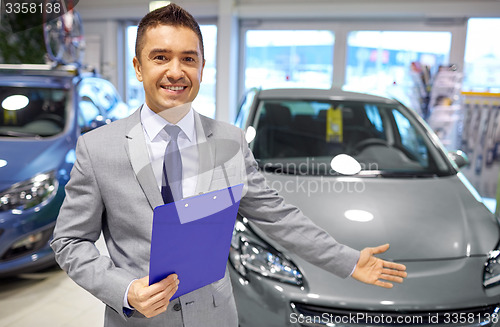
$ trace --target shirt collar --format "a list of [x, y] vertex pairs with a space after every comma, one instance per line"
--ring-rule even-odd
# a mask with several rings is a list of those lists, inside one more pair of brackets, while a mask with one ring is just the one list
[[[167, 125], [173, 125], [167, 121], [159, 115], [154, 112], [144, 102], [141, 112], [141, 121], [145, 131], [151, 141], [153, 141]], [[183, 133], [188, 139], [191, 143], [195, 137], [194, 120], [194, 116], [192, 106], [187, 114], [176, 124], [179, 128], [180, 127]]]

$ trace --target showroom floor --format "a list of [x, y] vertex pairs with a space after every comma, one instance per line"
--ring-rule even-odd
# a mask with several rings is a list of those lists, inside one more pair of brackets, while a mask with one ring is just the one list
[[[103, 326], [104, 304], [88, 293], [67, 277], [66, 273], [57, 267], [53, 267], [37, 273], [21, 275], [15, 278], [0, 279], [0, 327], [62, 327]], [[103, 253], [104, 243], [101, 238], [96, 244]]]
[[[104, 304], [82, 289], [66, 276], [59, 268], [54, 267], [42, 272], [22, 275], [16, 278], [0, 279], [0, 327], [62, 327], [103, 326]], [[491, 211], [495, 211], [496, 201], [491, 199], [485, 199], [485, 203]], [[98, 248], [103, 251], [104, 244], [101, 238], [97, 243]]]
[[66, 276], [64, 272], [57, 268], [53, 268], [36, 274], [29, 274], [16, 278], [0, 280], [0, 327], [29, 327], [33, 326], [42, 327], [49, 326], [53, 327], [102, 326], [103, 322], [104, 304], [82, 289]]

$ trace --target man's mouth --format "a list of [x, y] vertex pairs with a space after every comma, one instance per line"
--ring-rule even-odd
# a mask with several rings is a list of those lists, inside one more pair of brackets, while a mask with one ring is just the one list
[[185, 89], [186, 88], [188, 87], [184, 86], [166, 86], [162, 85], [161, 87], [164, 89], [172, 91], [181, 91]]

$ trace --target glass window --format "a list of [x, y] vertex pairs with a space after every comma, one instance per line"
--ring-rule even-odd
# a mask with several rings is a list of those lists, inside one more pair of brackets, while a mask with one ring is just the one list
[[[199, 25], [203, 36], [205, 58], [206, 62], [203, 73], [203, 80], [200, 86], [199, 94], [193, 103], [193, 107], [199, 113], [212, 118], [215, 118], [216, 102], [216, 57], [217, 29], [217, 25]], [[137, 80], [132, 62], [135, 55], [135, 45], [137, 30], [137, 26], [129, 26], [126, 31], [127, 38], [126, 57], [126, 101], [131, 108], [136, 108], [144, 103], [144, 91], [141, 83]]]
[[411, 69], [412, 63], [417, 63], [422, 66], [430, 67], [435, 72], [442, 65], [448, 64], [451, 41], [451, 32], [416, 32], [394, 31], [354, 31], [348, 34], [347, 45], [346, 73], [344, 89], [354, 91], [395, 97], [407, 105], [415, 109], [419, 108], [419, 100], [413, 97], [420, 95], [414, 91], [415, 84]]
[[200, 28], [203, 36], [205, 59], [206, 61], [203, 73], [203, 78], [198, 95], [194, 101], [193, 106], [199, 113], [212, 118], [215, 118], [216, 108], [216, 56], [217, 34], [217, 25], [201, 25]]
[[235, 125], [243, 129], [244, 129], [245, 126], [249, 115], [254, 98], [257, 92], [257, 89], [253, 89], [248, 92], [247, 93], [244, 98], [240, 107], [236, 120]]
[[138, 81], [136, 77], [135, 72], [132, 61], [135, 56], [135, 44], [137, 32], [137, 26], [129, 26], [126, 30], [126, 41], [127, 39], [126, 48], [126, 98], [125, 100], [131, 108], [137, 108], [144, 103], [144, 91], [142, 85], [142, 83]]
[[466, 47], [463, 86], [463, 90], [467, 91], [486, 92], [500, 92], [500, 42], [498, 42], [498, 31], [500, 31], [500, 18], [476, 18], [468, 20], [468, 25]]
[[245, 90], [255, 87], [266, 89], [271, 88], [290, 87], [331, 89], [332, 84], [333, 66], [334, 35], [331, 31], [319, 30], [251, 30], [246, 32]]

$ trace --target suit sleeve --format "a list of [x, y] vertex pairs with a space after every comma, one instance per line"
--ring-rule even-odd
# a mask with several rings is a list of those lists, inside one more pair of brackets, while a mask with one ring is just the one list
[[76, 150], [77, 159], [71, 172], [71, 177], [65, 189], [66, 196], [57, 219], [54, 235], [51, 245], [55, 253], [57, 262], [61, 267], [75, 282], [98, 298], [117, 312], [122, 313], [123, 299], [128, 285], [135, 277], [123, 269], [117, 267], [109, 257], [100, 253], [95, 244], [101, 233], [105, 209], [85, 142], [85, 137], [83, 136], [78, 139]]
[[359, 251], [339, 243], [325, 231], [316, 225], [296, 207], [286, 203], [283, 198], [278, 195], [277, 191], [269, 188], [262, 173], [258, 170], [258, 166], [242, 133], [242, 148], [246, 170], [246, 192], [240, 203], [240, 213], [254, 223], [271, 238], [284, 247], [310, 262], [342, 278], [350, 276], [359, 258]]

